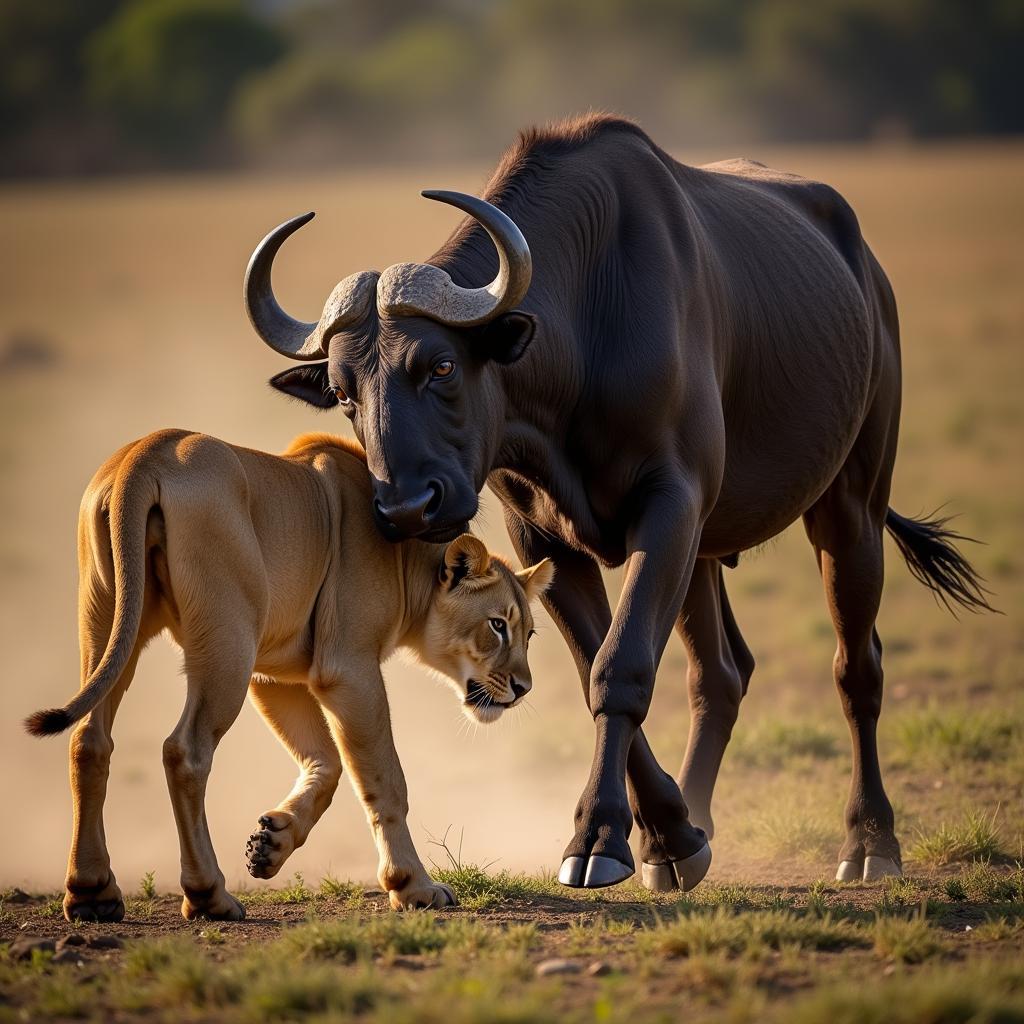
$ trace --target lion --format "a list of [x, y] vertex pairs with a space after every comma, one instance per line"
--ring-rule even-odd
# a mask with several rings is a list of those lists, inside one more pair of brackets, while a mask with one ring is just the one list
[[241, 920], [244, 906], [227, 891], [208, 830], [203, 800], [214, 751], [241, 709], [246, 693], [300, 767], [299, 779], [284, 801], [261, 816], [246, 850], [251, 875], [274, 877], [330, 804], [344, 765], [364, 807], [379, 855], [378, 879], [395, 909], [448, 906], [456, 901], [449, 887], [433, 882], [417, 854], [407, 824], [407, 787], [393, 741], [381, 664], [400, 647], [452, 683], [469, 717], [487, 724], [521, 702], [532, 687], [527, 651], [534, 624], [530, 605], [550, 586], [554, 567], [546, 560], [516, 573], [470, 533], [443, 543], [387, 542], [371, 518], [371, 483], [363, 451], [356, 443], [326, 434], [300, 435], [280, 457], [239, 447], [200, 433], [166, 429], [122, 447], [96, 472], [82, 499], [78, 528], [81, 691], [63, 708], [36, 712], [24, 722], [32, 735], [56, 734], [77, 723], [69, 746], [74, 825], [63, 906], [66, 919], [120, 921], [125, 905], [110, 866], [102, 819], [114, 718], [146, 643], [165, 630], [182, 650], [188, 694], [182, 716], [163, 746], [163, 760], [180, 842], [183, 917]]

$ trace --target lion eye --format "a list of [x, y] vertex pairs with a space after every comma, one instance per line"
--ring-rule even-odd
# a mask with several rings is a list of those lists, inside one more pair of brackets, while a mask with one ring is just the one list
[[455, 363], [450, 360], [443, 360], [434, 367], [432, 374], [432, 379], [445, 379], [451, 377], [455, 370]]
[[341, 385], [334, 385], [332, 389], [335, 396], [339, 404], [345, 406], [349, 405], [351, 402], [351, 398]]
[[490, 618], [488, 621], [490, 627], [500, 639], [504, 640], [507, 639], [507, 625], [504, 619], [498, 618]]

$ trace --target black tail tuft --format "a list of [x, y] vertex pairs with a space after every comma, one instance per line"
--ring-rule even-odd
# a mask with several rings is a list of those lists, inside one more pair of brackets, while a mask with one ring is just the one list
[[44, 710], [36, 712], [25, 719], [24, 726], [27, 732], [35, 736], [43, 736], [54, 735], [64, 731], [72, 724], [73, 720], [69, 713], [64, 708]]
[[950, 518], [933, 514], [931, 518], [914, 519], [901, 516], [890, 508], [887, 513], [885, 525], [906, 561], [913, 576], [930, 590], [955, 615], [954, 603], [972, 612], [995, 611], [987, 599], [991, 592], [984, 587], [983, 580], [954, 544], [974, 540], [946, 528]]

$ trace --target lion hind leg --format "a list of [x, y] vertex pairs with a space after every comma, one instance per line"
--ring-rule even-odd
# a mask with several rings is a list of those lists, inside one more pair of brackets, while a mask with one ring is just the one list
[[[103, 820], [110, 761], [113, 750], [112, 728], [119, 706], [134, 677], [142, 649], [164, 626], [160, 607], [147, 578], [143, 615], [134, 649], [110, 693], [77, 724], [70, 738], [69, 755], [73, 813], [72, 840], [65, 883], [64, 914], [68, 920], [120, 921], [124, 914], [124, 902], [111, 867]], [[80, 579], [79, 598], [79, 632], [81, 683], [83, 690], [107, 650], [115, 614], [112, 561], [109, 533], [99, 512], [80, 521], [79, 546]]]

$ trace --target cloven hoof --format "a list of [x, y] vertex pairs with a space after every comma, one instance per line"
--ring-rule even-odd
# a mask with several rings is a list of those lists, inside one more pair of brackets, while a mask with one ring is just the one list
[[872, 882], [888, 877], [898, 877], [903, 875], [901, 866], [895, 861], [887, 857], [868, 855], [863, 862], [848, 860], [840, 862], [835, 879], [840, 882], [852, 882], [859, 881]]
[[574, 856], [566, 858], [562, 864], [557, 878], [561, 884], [575, 888], [602, 888], [616, 884], [631, 876], [634, 872], [633, 868], [613, 858], [592, 854], [589, 858]]
[[686, 858], [662, 864], [642, 863], [642, 882], [645, 887], [656, 892], [666, 892], [678, 889], [685, 893], [695, 888], [706, 875], [712, 860], [712, 853], [710, 845], [706, 843], [700, 850]]

